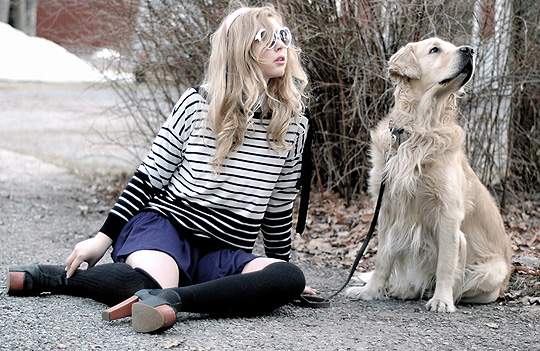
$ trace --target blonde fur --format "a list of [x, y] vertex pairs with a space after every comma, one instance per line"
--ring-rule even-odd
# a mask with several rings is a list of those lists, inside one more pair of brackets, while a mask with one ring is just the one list
[[282, 25], [282, 18], [272, 6], [250, 8], [239, 15], [227, 29], [227, 17], [212, 37], [212, 48], [205, 80], [209, 91], [209, 104], [208, 123], [216, 134], [216, 152], [212, 163], [217, 173], [228, 154], [238, 145], [242, 144], [245, 134], [253, 123], [254, 112], [261, 108], [264, 115], [271, 112], [271, 120], [268, 130], [267, 137], [270, 147], [280, 150], [291, 148], [284, 139], [291, 122], [298, 123], [302, 108], [301, 100], [307, 83], [307, 76], [301, 65], [299, 56], [300, 50], [292, 45], [288, 49], [287, 63], [284, 76], [271, 79], [267, 82], [257, 64], [260, 56], [268, 45], [271, 39], [269, 35], [267, 43], [254, 42], [255, 35], [261, 28], [265, 28], [269, 34], [274, 32], [270, 19], [274, 18]]
[[[372, 133], [371, 156], [372, 168], [370, 172], [369, 190], [375, 200], [384, 174], [386, 183], [378, 227], [379, 246], [375, 270], [371, 279], [365, 287], [352, 287], [346, 290], [346, 296], [358, 299], [378, 299], [388, 296], [404, 299], [431, 297], [426, 306], [428, 310], [440, 312], [453, 312], [457, 301], [472, 303], [488, 303], [496, 300], [507, 284], [510, 271], [510, 246], [498, 208], [493, 198], [479, 180], [470, 166], [463, 150], [464, 134], [456, 122], [457, 110], [456, 95], [473, 74], [472, 48], [458, 47], [435, 37], [416, 43], [410, 43], [392, 56], [389, 62], [389, 74], [396, 82], [394, 107], [388, 116], [381, 121]], [[391, 127], [403, 128], [402, 143], [390, 147]]]

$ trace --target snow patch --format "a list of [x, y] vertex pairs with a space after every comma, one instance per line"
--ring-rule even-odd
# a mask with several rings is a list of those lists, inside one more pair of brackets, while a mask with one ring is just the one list
[[130, 74], [102, 73], [86, 62], [57, 44], [44, 38], [29, 36], [5, 23], [0, 23], [0, 81], [62, 82], [103, 82], [109, 79], [130, 79]]

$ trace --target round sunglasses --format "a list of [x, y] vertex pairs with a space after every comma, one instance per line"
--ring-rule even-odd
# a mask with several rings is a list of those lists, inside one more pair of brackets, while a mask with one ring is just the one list
[[[273, 33], [273, 37], [271, 42], [267, 48], [268, 51], [274, 49], [278, 41], [278, 40], [282, 42], [285, 48], [289, 47], [292, 41], [292, 35], [290, 31], [286, 26], [277, 30]], [[257, 33], [254, 40], [257, 41], [262, 42], [263, 38], [267, 31], [262, 27]]]

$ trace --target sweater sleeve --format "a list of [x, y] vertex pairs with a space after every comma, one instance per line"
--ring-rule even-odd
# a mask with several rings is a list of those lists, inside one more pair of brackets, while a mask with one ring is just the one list
[[100, 231], [115, 241], [126, 223], [134, 216], [142, 211], [155, 195], [167, 186], [175, 170], [182, 161], [184, 142], [190, 133], [193, 116], [197, 110], [202, 97], [191, 87], [182, 96], [174, 108], [170, 116], [161, 128], [153, 142], [150, 152], [144, 159], [130, 181], [109, 213]]
[[125, 224], [135, 215], [140, 212], [143, 207], [148, 203], [155, 192], [155, 190], [150, 183], [147, 175], [138, 170], [124, 189], [116, 203], [110, 211], [107, 218], [99, 231], [109, 236], [114, 242], [118, 237]]
[[268, 257], [281, 259], [288, 261], [290, 257], [291, 242], [292, 217], [294, 201], [298, 193], [297, 184], [301, 174], [302, 164], [302, 154], [305, 141], [307, 126], [307, 119], [305, 119], [305, 123], [297, 128], [295, 142], [283, 167], [280, 175], [269, 201], [267, 209], [261, 225], [261, 231], [263, 235], [263, 243], [265, 248], [265, 252]]

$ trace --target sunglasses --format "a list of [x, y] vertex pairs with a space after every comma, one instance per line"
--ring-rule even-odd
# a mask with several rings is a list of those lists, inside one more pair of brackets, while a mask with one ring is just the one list
[[[290, 31], [286, 26], [277, 30], [273, 33], [273, 37], [271, 42], [267, 49], [268, 50], [272, 50], [277, 45], [278, 40], [282, 42], [285, 48], [289, 47], [292, 41], [292, 35]], [[254, 40], [262, 43], [264, 37], [266, 33], [266, 29], [262, 28], [257, 33]]]

